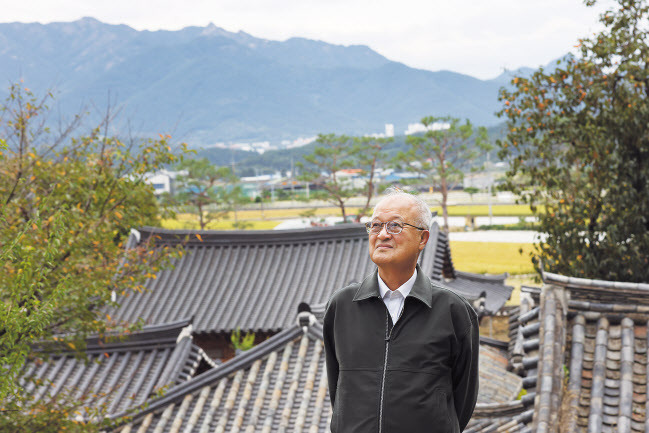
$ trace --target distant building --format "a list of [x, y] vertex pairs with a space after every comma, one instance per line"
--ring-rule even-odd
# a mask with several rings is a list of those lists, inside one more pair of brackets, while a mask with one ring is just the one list
[[442, 130], [450, 128], [450, 124], [442, 122], [438, 122], [431, 124], [428, 128], [420, 123], [409, 124], [407, 129], [404, 133], [407, 135], [412, 135], [412, 134], [425, 132], [428, 130]]
[[179, 172], [169, 171], [164, 169], [157, 172], [152, 173], [148, 173], [144, 175], [144, 181], [147, 183], [152, 185], [154, 189], [154, 194], [158, 196], [164, 193], [173, 194], [174, 192], [174, 187], [175, 179]]
[[394, 137], [394, 125], [392, 124], [385, 124], [385, 136], [388, 137]]

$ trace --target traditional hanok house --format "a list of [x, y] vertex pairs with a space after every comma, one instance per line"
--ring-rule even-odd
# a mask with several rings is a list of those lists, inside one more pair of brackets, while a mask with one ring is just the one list
[[[91, 338], [86, 341], [87, 360], [81, 359], [72, 352], [63, 350], [51, 343], [36, 348], [34, 357], [23, 368], [22, 390], [37, 401], [55, 401], [72, 400], [90, 409], [89, 414], [95, 409], [104, 407], [108, 414], [123, 413], [137, 408], [157, 392], [187, 382], [196, 375], [215, 367], [214, 363], [192, 340], [190, 323], [186, 320], [173, 323], [150, 326], [122, 337]], [[81, 418], [86, 414], [80, 413]]]
[[[321, 324], [305, 307], [292, 324], [257, 346], [190, 381], [170, 389], [164, 397], [150, 400], [144, 409], [133, 416], [132, 420], [117, 429], [120, 433], [187, 432], [292, 432], [324, 433], [329, 431], [331, 409], [325, 367]], [[480, 374], [481, 385], [477, 411], [489, 412], [496, 405], [507, 405], [520, 393], [522, 378], [506, 370], [507, 361], [506, 348], [494, 341], [486, 341], [481, 349]]]
[[649, 284], [616, 282], [575, 278], [546, 273], [542, 277], [545, 284], [540, 303], [540, 343], [537, 392], [538, 399], [535, 407], [534, 426], [539, 433], [559, 431], [572, 432], [644, 432], [649, 430], [647, 399], [648, 356]]
[[524, 385], [530, 394], [536, 393], [533, 406], [508, 413], [504, 410], [480, 417], [474, 415], [470, 432], [625, 432], [649, 432], [647, 397], [647, 378], [649, 374], [648, 344], [649, 306], [649, 284], [617, 282], [567, 277], [545, 272], [542, 276], [544, 286], [542, 290], [527, 289], [533, 304], [521, 304], [520, 314], [513, 320], [510, 368], [525, 376]]
[[[129, 244], [133, 246], [155, 235], [159, 244], [175, 245], [184, 244], [186, 254], [176, 262], [173, 269], [163, 271], [146, 283], [146, 291], [119, 298], [120, 308], [109, 313], [120, 320], [135, 321], [142, 319], [149, 325], [193, 316], [195, 342], [214, 358], [228, 358], [233, 355], [230, 345], [230, 335], [234, 329], [255, 332], [258, 343], [292, 325], [294, 312], [300, 302], [323, 306], [333, 291], [351, 282], [360, 281], [375, 268], [368, 255], [368, 239], [364, 226], [360, 224], [344, 224], [338, 226], [279, 231], [212, 231], [168, 230], [146, 227], [132, 234]], [[441, 284], [461, 294], [474, 303], [480, 314], [492, 314], [499, 310], [510, 296], [512, 288], [504, 284], [505, 276], [489, 277], [459, 272], [454, 269], [446, 234], [434, 223], [429, 241], [419, 260], [423, 272]]]

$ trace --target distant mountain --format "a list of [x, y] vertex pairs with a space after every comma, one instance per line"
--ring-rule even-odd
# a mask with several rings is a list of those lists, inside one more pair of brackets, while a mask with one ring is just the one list
[[[25, 84], [39, 94], [53, 88], [56, 108], [65, 116], [70, 116], [87, 106], [91, 121], [97, 121], [109, 98], [122, 107], [120, 119], [127, 119], [133, 131], [140, 133], [168, 133], [197, 147], [223, 141], [289, 139], [329, 132], [359, 134], [383, 131], [385, 123], [394, 123], [397, 134], [426, 115], [450, 115], [469, 118], [475, 123], [488, 126], [499, 122], [493, 113], [499, 109], [496, 92], [507, 80], [482, 80], [449, 71], [433, 72], [415, 69], [389, 60], [365, 46], [342, 46], [300, 38], [292, 38], [282, 42], [259, 39], [243, 32], [230, 33], [211, 24], [206, 27], [188, 27], [178, 31], [137, 31], [125, 25], [109, 25], [88, 17], [74, 22], [43, 24], [0, 23], [0, 79], [7, 83], [23, 79]], [[0, 96], [6, 95], [6, 86], [1, 86]]]

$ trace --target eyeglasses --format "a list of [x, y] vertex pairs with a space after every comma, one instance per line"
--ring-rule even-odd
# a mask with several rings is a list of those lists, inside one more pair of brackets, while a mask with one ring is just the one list
[[401, 223], [394, 221], [383, 222], [375, 221], [365, 223], [367, 234], [376, 234], [380, 233], [384, 224], [386, 227], [386, 232], [395, 235], [401, 233], [405, 225], [415, 228], [419, 230], [427, 230], [407, 223]]

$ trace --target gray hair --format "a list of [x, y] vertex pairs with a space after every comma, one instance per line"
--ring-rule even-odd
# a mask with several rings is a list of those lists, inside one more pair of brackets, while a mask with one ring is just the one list
[[384, 192], [384, 194], [380, 201], [375, 206], [373, 212], [375, 212], [376, 206], [384, 200], [391, 197], [405, 197], [410, 200], [414, 204], [416, 212], [415, 220], [413, 223], [421, 228], [428, 230], [432, 227], [433, 217], [429, 207], [423, 200], [416, 195], [404, 191], [395, 187], [388, 187]]

